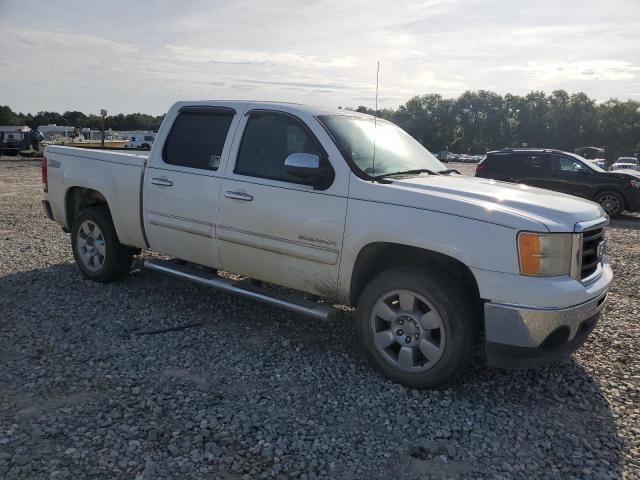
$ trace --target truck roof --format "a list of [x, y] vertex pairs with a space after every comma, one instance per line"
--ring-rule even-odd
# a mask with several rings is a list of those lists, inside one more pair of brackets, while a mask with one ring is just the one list
[[335, 109], [291, 102], [271, 101], [239, 100], [196, 100], [194, 101], [180, 101], [175, 104], [176, 107], [191, 106], [198, 106], [217, 105], [222, 106], [253, 105], [257, 104], [268, 109], [272, 108], [276, 110], [284, 109], [307, 113], [315, 116], [322, 115], [344, 115], [361, 117], [366, 118], [374, 118], [373, 116], [351, 110], [334, 108]]

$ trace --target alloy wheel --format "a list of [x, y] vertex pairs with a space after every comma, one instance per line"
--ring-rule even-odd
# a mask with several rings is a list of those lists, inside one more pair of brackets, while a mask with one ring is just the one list
[[386, 293], [379, 298], [375, 304], [370, 317], [370, 327], [375, 347], [385, 360], [402, 371], [414, 373], [423, 372], [433, 367], [441, 358], [445, 350], [446, 338], [443, 320], [437, 310], [427, 299], [415, 292], [402, 289]]
[[81, 224], [77, 234], [76, 242], [78, 253], [83, 264], [89, 271], [96, 272], [100, 271], [104, 265], [106, 256], [105, 240], [102, 232], [96, 223], [90, 220], [85, 220]]

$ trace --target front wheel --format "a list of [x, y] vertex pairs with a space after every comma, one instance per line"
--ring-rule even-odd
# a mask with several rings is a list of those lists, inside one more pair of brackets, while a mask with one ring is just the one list
[[100, 282], [110, 282], [121, 278], [130, 272], [133, 256], [133, 250], [123, 245], [119, 242], [109, 211], [106, 207], [91, 207], [79, 212], [74, 219], [71, 233], [73, 254], [77, 265], [86, 278]]
[[467, 366], [473, 354], [477, 335], [478, 320], [474, 301], [458, 284], [443, 274], [435, 275], [408, 268], [398, 268], [381, 273], [366, 286], [359, 301], [356, 315], [361, 338], [373, 364], [380, 373], [391, 380], [413, 388], [432, 388], [449, 381]]
[[622, 196], [618, 193], [614, 191], [606, 191], [598, 194], [594, 199], [596, 203], [600, 204], [603, 209], [610, 217], [614, 217], [619, 215], [623, 212], [624, 208], [624, 200]]

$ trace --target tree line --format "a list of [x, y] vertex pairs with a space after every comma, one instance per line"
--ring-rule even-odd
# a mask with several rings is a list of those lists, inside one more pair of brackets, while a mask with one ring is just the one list
[[[359, 106], [355, 110], [378, 116], [396, 123], [433, 152], [446, 149], [454, 153], [483, 153], [492, 149], [521, 146], [553, 148], [571, 151], [578, 147], [591, 146], [605, 148], [607, 160], [623, 155], [630, 155], [640, 150], [640, 102], [632, 100], [622, 101], [614, 98], [598, 104], [584, 93], [570, 94], [563, 90], [557, 90], [548, 95], [541, 91], [533, 91], [524, 96], [510, 94], [502, 95], [485, 90], [463, 92], [458, 98], [445, 98], [438, 94], [415, 96], [396, 109], [374, 110], [365, 106]], [[100, 129], [102, 124], [101, 116], [76, 111], [58, 112], [39, 112], [35, 115], [14, 112], [7, 106], [0, 106], [0, 125], [26, 125], [32, 128], [52, 124]], [[165, 115], [153, 116], [141, 113], [112, 115], [106, 118], [106, 127], [115, 130], [157, 130]]]
[[[428, 94], [414, 97], [396, 109], [382, 109], [377, 112], [378, 116], [397, 124], [434, 153], [446, 149], [454, 153], [481, 154], [493, 149], [522, 146], [552, 148], [571, 151], [579, 147], [592, 146], [606, 148], [606, 158], [611, 160], [623, 155], [631, 155], [640, 151], [640, 102], [632, 100], [622, 101], [613, 99], [598, 104], [584, 93], [570, 94], [563, 90], [557, 90], [548, 95], [541, 91], [534, 91], [524, 96], [509, 94], [502, 96], [492, 91], [466, 91], [457, 98], [445, 98], [437, 94]], [[359, 105], [355, 110], [374, 115], [376, 110]]]
[[[61, 114], [57, 112], [41, 111], [34, 115], [13, 112], [9, 106], [0, 106], [0, 125], [12, 125], [21, 126], [25, 125], [31, 128], [53, 124], [72, 127], [89, 128], [100, 130], [102, 126], [102, 117], [95, 114], [87, 115], [78, 111], [67, 111]], [[105, 124], [107, 129], [122, 131], [144, 130], [157, 131], [165, 115], [155, 116], [141, 113], [107, 115]]]

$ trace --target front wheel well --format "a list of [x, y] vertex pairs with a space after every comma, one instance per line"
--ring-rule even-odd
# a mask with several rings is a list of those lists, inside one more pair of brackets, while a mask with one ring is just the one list
[[72, 187], [67, 191], [65, 203], [66, 222], [68, 227], [72, 227], [73, 220], [78, 213], [86, 208], [93, 206], [105, 206], [110, 212], [107, 200], [101, 193], [95, 190], [83, 187]]
[[607, 192], [611, 192], [616, 194], [620, 196], [626, 204], [626, 198], [624, 194], [620, 189], [613, 187], [602, 187], [597, 190], [592, 197], [593, 201], [595, 201], [599, 195], [600, 195]]
[[468, 290], [473, 299], [480, 305], [480, 298], [478, 286], [475, 277], [469, 268], [457, 259], [441, 253], [416, 247], [384, 242], [375, 242], [367, 245], [358, 253], [351, 278], [350, 291], [350, 304], [356, 306], [360, 296], [366, 285], [375, 277], [384, 271], [397, 267], [410, 267], [417, 268], [427, 271], [435, 271], [439, 273], [448, 275]]
[[[598, 197], [606, 193], [610, 193], [615, 195], [619, 197], [620, 201], [619, 210], [612, 212], [605, 210], [607, 214], [614, 217], [622, 213], [626, 209], [629, 204], [625, 195], [622, 191], [617, 188], [608, 188], [604, 187], [599, 189], [594, 195], [592, 200], [599, 204]], [[601, 204], [602, 209], [606, 208]]]

